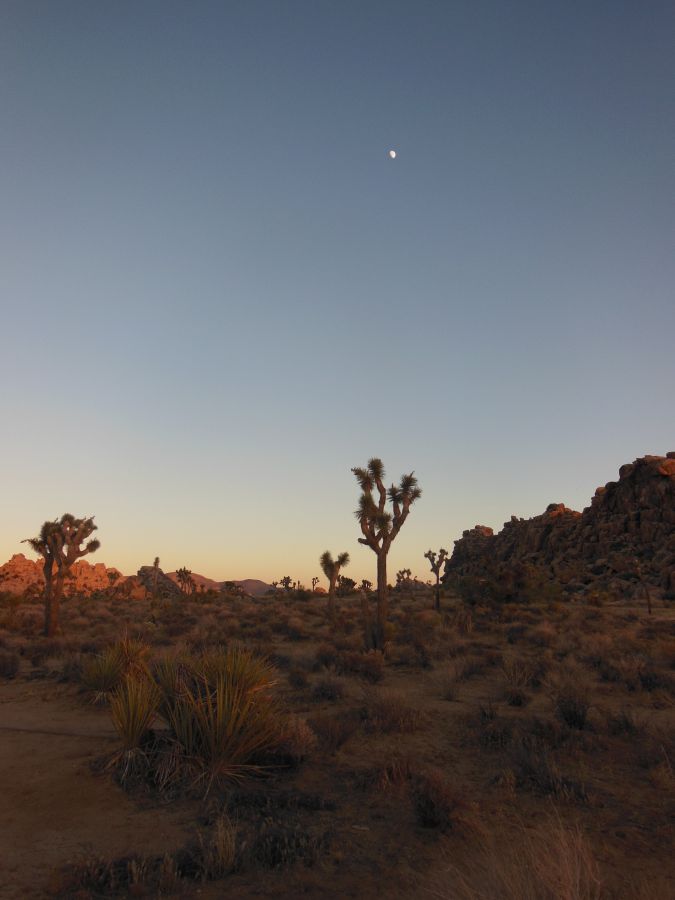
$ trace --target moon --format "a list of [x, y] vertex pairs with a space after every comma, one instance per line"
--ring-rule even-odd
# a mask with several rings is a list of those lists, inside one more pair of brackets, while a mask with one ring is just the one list
[[391, 149], [393, 150], [389, 150], [388, 154], [389, 156], [392, 160], [396, 158], [397, 154], [395, 150]]

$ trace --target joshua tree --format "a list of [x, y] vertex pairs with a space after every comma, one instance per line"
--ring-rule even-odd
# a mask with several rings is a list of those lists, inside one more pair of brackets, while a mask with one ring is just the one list
[[152, 577], [153, 589], [152, 593], [154, 601], [157, 597], [157, 586], [160, 569], [159, 570], [160, 562], [160, 557], [155, 557], [153, 564], [153, 573]]
[[437, 554], [429, 550], [423, 555], [430, 561], [431, 570], [435, 577], [435, 609], [440, 612], [440, 572], [443, 565], [448, 556], [447, 551], [442, 547]]
[[[413, 472], [402, 476], [398, 486], [393, 485], [387, 490], [384, 484], [385, 473], [382, 461], [378, 458], [372, 458], [365, 468], [352, 468], [353, 472], [362, 490], [356, 515], [363, 535], [358, 541], [371, 548], [377, 557], [377, 620], [373, 643], [377, 648], [382, 649], [385, 641], [385, 627], [388, 616], [387, 557], [391, 546], [408, 516], [411, 506], [422, 494]], [[392, 503], [393, 514], [386, 509], [387, 498]], [[377, 501], [372, 495], [377, 490]]]
[[320, 580], [319, 577], [313, 577], [312, 580], [312, 591], [314, 592]]
[[283, 588], [285, 592], [290, 592], [292, 588], [292, 578], [289, 576], [285, 576], [281, 578], [279, 583]]
[[328, 610], [331, 620], [334, 616], [335, 612], [335, 595], [337, 582], [341, 568], [349, 564], [350, 558], [347, 552], [340, 553], [335, 561], [330, 552], [326, 550], [321, 556], [319, 561], [323, 572], [329, 582], [328, 601]]
[[[76, 560], [100, 548], [100, 542], [96, 539], [89, 540], [83, 549], [82, 545], [97, 528], [92, 517], [79, 519], [67, 513], [62, 516], [60, 520], [48, 521], [43, 524], [38, 537], [25, 540], [35, 552], [44, 558], [43, 570], [45, 579], [45, 623], [44, 632], [47, 637], [55, 636], [59, 628], [60, 601], [63, 594], [64, 581]], [[56, 571], [54, 578], [54, 566]]]
[[347, 596], [355, 592], [356, 588], [356, 581], [346, 576], [339, 576], [338, 581], [337, 594], [342, 597]]
[[396, 575], [396, 587], [401, 588], [405, 587], [409, 587], [412, 575], [412, 571], [408, 568], [409, 569], [403, 569], [398, 571]]
[[363, 592], [368, 592], [372, 590], [372, 582], [367, 579], [362, 579], [359, 589]]
[[187, 594], [194, 593], [196, 585], [190, 570], [185, 567], [182, 567], [176, 571], [176, 576], [182, 591]]

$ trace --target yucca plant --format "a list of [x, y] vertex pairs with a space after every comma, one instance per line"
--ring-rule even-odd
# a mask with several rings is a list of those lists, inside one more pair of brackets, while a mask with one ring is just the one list
[[158, 713], [167, 721], [180, 690], [192, 676], [188, 659], [179, 656], [162, 658], [156, 662], [152, 668], [151, 676], [159, 692]]
[[213, 687], [205, 677], [197, 679], [193, 685], [184, 685], [169, 715], [169, 724], [182, 750], [187, 762], [195, 771], [197, 780], [207, 779], [207, 793], [215, 779], [239, 779], [246, 775], [262, 771], [262, 766], [254, 761], [263, 753], [276, 747], [281, 739], [281, 727], [277, 708], [271, 700], [252, 691], [250, 687], [224, 675], [218, 675]]
[[125, 671], [130, 673], [147, 674], [147, 661], [150, 651], [150, 646], [141, 640], [131, 638], [126, 632], [116, 645], [125, 663]]
[[128, 673], [112, 695], [110, 701], [110, 707], [113, 723], [122, 741], [122, 749], [115, 753], [108, 762], [108, 767], [117, 771], [120, 782], [124, 784], [131, 778], [137, 778], [146, 774], [151, 763], [144, 749], [159, 704], [159, 692], [157, 686], [145, 676], [137, 677]]
[[221, 647], [207, 650], [189, 665], [195, 675], [206, 680], [213, 688], [220, 679], [241, 688], [245, 693], [253, 693], [268, 690], [276, 684], [275, 674], [272, 665], [263, 657], [256, 656], [248, 650], [236, 644], [227, 648]]
[[144, 678], [139, 678], [127, 674], [110, 698], [110, 710], [113, 723], [123, 743], [123, 751], [132, 751], [142, 746], [156, 715], [160, 698], [159, 690], [154, 682]]
[[126, 660], [118, 645], [114, 645], [84, 662], [82, 668], [81, 682], [84, 689], [92, 694], [92, 701], [96, 703], [105, 702], [111, 693], [118, 687], [126, 672]]

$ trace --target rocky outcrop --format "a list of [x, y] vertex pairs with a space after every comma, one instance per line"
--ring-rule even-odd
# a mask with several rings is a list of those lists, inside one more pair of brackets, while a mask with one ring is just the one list
[[[0, 567], [0, 590], [13, 594], [22, 594], [32, 589], [42, 591], [44, 584], [42, 560], [30, 560], [22, 554], [15, 554], [12, 558]], [[80, 592], [89, 593], [110, 587], [109, 573], [117, 573], [119, 583], [125, 579], [116, 568], [108, 568], [102, 563], [91, 564], [84, 560], [79, 560], [73, 564], [65, 584], [66, 593]]]
[[184, 596], [177, 584], [167, 575], [160, 569], [155, 570], [154, 566], [142, 566], [138, 571], [134, 579], [132, 579], [135, 588], [139, 587], [143, 589], [144, 594], [152, 596], [156, 594], [158, 597], [165, 598], [178, 599]]
[[597, 489], [590, 505], [581, 513], [569, 509], [562, 504], [550, 504], [542, 515], [527, 520], [514, 517], [496, 535], [489, 527], [479, 526], [464, 532], [445, 568], [444, 581], [455, 574], [479, 577], [501, 577], [508, 568], [530, 566], [564, 585], [569, 594], [595, 587], [631, 594], [638, 581], [665, 594], [675, 594], [675, 451], [664, 456], [646, 456], [621, 467], [618, 480]]

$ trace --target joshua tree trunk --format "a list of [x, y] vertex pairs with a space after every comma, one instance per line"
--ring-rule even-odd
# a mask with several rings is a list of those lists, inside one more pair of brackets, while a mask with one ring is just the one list
[[383, 649], [385, 640], [385, 634], [386, 624], [388, 617], [388, 598], [387, 575], [387, 553], [384, 551], [380, 551], [377, 556], [377, 633], [379, 649]]
[[330, 620], [333, 621], [335, 617], [335, 601], [336, 587], [338, 575], [337, 570], [331, 577], [329, 582], [328, 603], [328, 611]]
[[435, 597], [435, 610], [440, 612], [440, 575], [438, 571], [436, 574]]
[[57, 633], [59, 629], [59, 625], [60, 603], [63, 591], [64, 578], [65, 574], [58, 570], [54, 585], [46, 604], [45, 617], [45, 635], [48, 637], [54, 637]]
[[52, 578], [53, 574], [52, 569], [53, 565], [53, 561], [45, 561], [43, 568], [45, 583], [44, 597], [45, 603], [45, 615], [44, 634], [49, 637], [53, 636], [58, 625], [58, 600], [55, 614], [53, 611], [53, 585]]

